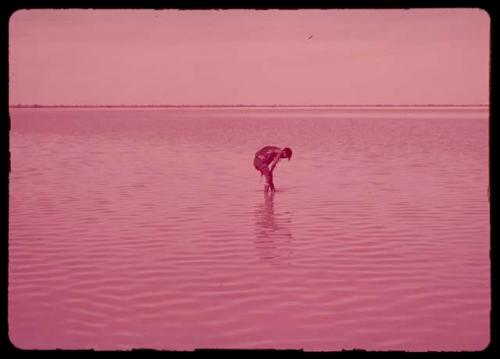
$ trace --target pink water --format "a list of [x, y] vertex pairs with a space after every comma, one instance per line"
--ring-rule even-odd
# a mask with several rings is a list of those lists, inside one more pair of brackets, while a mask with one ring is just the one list
[[[19, 348], [68, 348], [120, 349], [143, 348], [182, 350], [198, 348], [277, 348], [333, 351], [347, 349], [429, 351], [482, 350], [489, 342], [490, 278], [488, 176], [488, 117], [486, 111], [333, 110], [141, 109], [18, 109], [11, 111], [11, 147], [8, 316], [10, 340]], [[279, 164], [275, 172], [276, 195], [264, 198], [258, 172], [252, 167], [253, 153], [266, 144], [292, 147], [293, 159]]]

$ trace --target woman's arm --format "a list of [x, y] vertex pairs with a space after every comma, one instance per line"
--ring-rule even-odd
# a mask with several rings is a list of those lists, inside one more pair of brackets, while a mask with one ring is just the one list
[[270, 167], [270, 171], [272, 172], [277, 164], [281, 157], [281, 151], [280, 149], [279, 153], [276, 154], [276, 156], [271, 163]]

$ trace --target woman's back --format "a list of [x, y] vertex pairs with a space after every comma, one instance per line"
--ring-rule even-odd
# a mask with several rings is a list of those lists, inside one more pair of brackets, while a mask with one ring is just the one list
[[263, 163], [267, 165], [272, 162], [275, 157], [280, 153], [280, 148], [275, 146], [266, 146], [256, 152], [255, 156], [259, 158]]

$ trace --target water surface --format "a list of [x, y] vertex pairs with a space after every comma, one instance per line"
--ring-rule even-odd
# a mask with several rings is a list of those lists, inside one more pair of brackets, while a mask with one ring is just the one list
[[[191, 351], [195, 348], [278, 348], [329, 351], [358, 348], [370, 350], [482, 350], [489, 342], [490, 281], [488, 175], [488, 120], [486, 111], [344, 110], [134, 109], [12, 109], [9, 235], [9, 334], [13, 344], [21, 348], [51, 349], [58, 348], [130, 349], [134, 347]], [[280, 162], [275, 172], [276, 195], [264, 197], [259, 174], [252, 166], [253, 154], [266, 144], [293, 148], [293, 160]]]

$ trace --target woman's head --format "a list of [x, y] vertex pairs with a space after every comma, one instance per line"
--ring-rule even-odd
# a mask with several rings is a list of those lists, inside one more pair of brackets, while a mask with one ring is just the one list
[[292, 150], [290, 148], [286, 147], [282, 150], [282, 158], [288, 158], [290, 160], [292, 156]]

